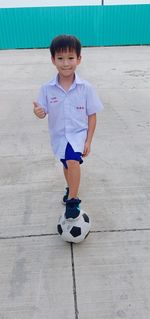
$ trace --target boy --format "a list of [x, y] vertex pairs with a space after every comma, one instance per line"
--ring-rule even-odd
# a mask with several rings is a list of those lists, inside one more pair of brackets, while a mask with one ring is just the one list
[[32, 103], [34, 104], [34, 114], [42, 120], [48, 113], [48, 118], [49, 130], [51, 138], [51, 143], [54, 154], [58, 157], [63, 164], [64, 175], [67, 183], [66, 193], [63, 199], [63, 203], [66, 204], [65, 217], [68, 219], [73, 219], [78, 218], [80, 211], [80, 205], [81, 201], [78, 197], [78, 192], [80, 181], [80, 164], [83, 162], [82, 157], [88, 156], [96, 124], [96, 112], [103, 108], [101, 103], [97, 96], [94, 92], [92, 86], [86, 81], [80, 79], [75, 72], [76, 68], [81, 63], [81, 43], [76, 37], [68, 35], [60, 35], [53, 39], [50, 46], [50, 50], [52, 63], [56, 66], [58, 73], [56, 77], [42, 86], [37, 101]]

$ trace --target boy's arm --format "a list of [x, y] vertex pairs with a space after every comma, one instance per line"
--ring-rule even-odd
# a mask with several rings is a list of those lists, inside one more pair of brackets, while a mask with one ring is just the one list
[[89, 156], [88, 155], [90, 152], [90, 148], [92, 140], [96, 125], [96, 113], [93, 114], [88, 116], [88, 127], [87, 136], [84, 148], [83, 157]]
[[46, 114], [44, 110], [38, 103], [34, 102], [33, 103], [33, 111], [36, 116], [41, 119], [45, 118]]

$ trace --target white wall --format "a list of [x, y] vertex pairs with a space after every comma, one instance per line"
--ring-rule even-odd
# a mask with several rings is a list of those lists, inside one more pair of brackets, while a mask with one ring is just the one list
[[[98, 5], [98, 6], [102, 4], [102, 0], [0, 0], [0, 8], [22, 7], [36, 7], [55, 6], [75, 6], [94, 5]], [[150, 4], [150, 0], [104, 0], [104, 4], [107, 5], [114, 5], [120, 4], [118, 5], [131, 4]]]
[[90, 5], [99, 5], [101, 4], [101, 0], [0, 0], [0, 7], [2, 8], [21, 7], [36, 7], [53, 6], [71, 6]]

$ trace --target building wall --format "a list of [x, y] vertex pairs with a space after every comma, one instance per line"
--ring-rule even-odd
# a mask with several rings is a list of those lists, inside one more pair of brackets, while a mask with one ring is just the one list
[[139, 45], [150, 44], [150, 1], [145, 0], [141, 1], [137, 0], [106, 0], [102, 1], [96, 0], [25, 0], [0, 0], [0, 48], [3, 49], [26, 48], [39, 48], [48, 47], [51, 40], [54, 36], [62, 33], [73, 34], [80, 38], [83, 46], [99, 46], [122, 45]]

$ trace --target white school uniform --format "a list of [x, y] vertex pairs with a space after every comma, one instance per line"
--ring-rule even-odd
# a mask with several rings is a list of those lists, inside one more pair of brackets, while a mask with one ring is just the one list
[[75, 74], [75, 79], [68, 91], [66, 91], [62, 88], [58, 82], [58, 75], [52, 80], [46, 83], [41, 87], [37, 102], [44, 110], [48, 115], [48, 121], [49, 131], [51, 139], [51, 144], [54, 154], [60, 159], [65, 159], [65, 150], [68, 142], [70, 143], [75, 152], [79, 152], [83, 153], [85, 142], [87, 136], [88, 122], [88, 116], [102, 110], [103, 106], [101, 102], [90, 83], [84, 80], [81, 80], [77, 74]]

